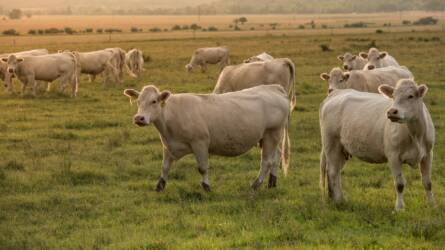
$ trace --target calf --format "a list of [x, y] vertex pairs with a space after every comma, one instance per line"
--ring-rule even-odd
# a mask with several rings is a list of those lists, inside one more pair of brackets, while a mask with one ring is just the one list
[[[261, 141], [262, 145], [261, 168], [258, 176], [252, 186], [256, 190], [270, 171], [269, 187], [275, 187], [277, 178], [277, 170], [280, 158], [279, 141], [288, 125], [289, 103], [286, 92], [280, 85], [263, 85], [236, 92], [221, 94], [172, 94], [166, 90], [161, 92], [154, 86], [150, 85], [143, 88], [141, 92], [131, 89], [124, 90], [124, 94], [132, 100], [137, 100], [138, 111], [134, 118], [134, 123], [139, 126], [145, 126], [152, 123], [159, 132], [163, 146], [163, 163], [162, 172], [156, 190], [161, 192], [166, 184], [167, 176], [173, 161], [181, 159], [185, 155], [194, 154], [202, 180], [202, 187], [207, 191], [211, 191], [208, 179], [208, 160], [209, 154], [225, 156], [237, 156], [245, 153]], [[282, 160], [284, 172], [287, 173], [289, 157], [289, 149], [284, 142], [281, 151], [283, 155]]]
[[401, 79], [397, 84], [395, 88], [388, 85], [380, 85], [379, 90], [383, 95], [371, 93], [358, 92], [354, 90], [341, 90], [335, 91], [326, 98], [321, 105], [320, 112], [320, 123], [322, 146], [320, 164], [320, 186], [324, 191], [326, 178], [328, 183], [328, 196], [336, 202], [343, 200], [340, 172], [349, 156], [354, 156], [366, 162], [373, 163], [381, 163], [388, 162], [394, 179], [394, 184], [397, 196], [395, 210], [404, 209], [403, 193], [405, 182], [401, 169], [402, 164], [406, 163], [414, 168], [419, 166], [426, 195], [429, 202], [434, 206], [434, 200], [432, 191], [431, 176], [433, 149], [435, 137], [435, 129], [429, 112], [423, 101], [428, 88], [424, 85], [417, 86], [412, 79]]
[[398, 80], [402, 79], [413, 78], [412, 73], [405, 67], [397, 67], [389, 66], [391, 67], [380, 68], [373, 70], [368, 71], [360, 70], [355, 70], [348, 72], [344, 72], [339, 68], [335, 68], [331, 70], [330, 74], [324, 73], [320, 75], [321, 79], [327, 81], [329, 85], [328, 92], [329, 93], [336, 89], [346, 89], [351, 88], [359, 91], [368, 92], [378, 93], [378, 87], [383, 84], [387, 84], [393, 86], [395, 86]]

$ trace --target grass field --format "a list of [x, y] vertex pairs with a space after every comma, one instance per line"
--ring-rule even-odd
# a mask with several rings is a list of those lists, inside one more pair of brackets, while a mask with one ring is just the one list
[[[117, 46], [127, 49], [137, 46], [153, 59], [145, 65], [147, 70], [141, 80], [126, 78], [124, 84], [104, 88], [100, 82], [88, 83], [85, 77], [81, 82], [78, 97], [74, 99], [55, 93], [40, 93], [37, 97], [9, 95], [3, 89], [0, 94], [0, 156], [0, 249], [308, 249], [444, 249], [445, 243], [445, 32], [410, 32], [377, 34], [373, 32], [365, 34], [321, 35], [301, 34], [234, 37], [215, 37], [192, 39], [127, 40], [96, 43], [87, 40], [62, 44], [47, 37], [39, 46], [55, 51], [62, 48], [84, 51]], [[276, 57], [288, 57], [295, 61], [298, 98], [297, 108], [292, 117], [291, 131], [292, 153], [288, 177], [279, 176], [277, 189], [263, 188], [253, 194], [248, 187], [259, 169], [260, 153], [258, 147], [238, 158], [211, 157], [210, 162], [210, 183], [213, 189], [211, 193], [204, 193], [199, 185], [200, 177], [192, 155], [174, 164], [166, 189], [162, 194], [153, 191], [161, 169], [162, 152], [159, 137], [154, 127], [138, 128], [131, 123], [136, 110], [121, 93], [124, 88], [140, 88], [146, 84], [155, 84], [162, 89], [168, 89], [174, 92], [192, 92], [207, 93], [212, 90], [218, 75], [216, 67], [212, 67], [208, 74], [186, 74], [184, 67], [195, 47], [226, 45], [231, 49], [232, 63], [239, 63], [245, 58], [266, 50]], [[403, 168], [407, 183], [405, 194], [406, 211], [393, 213], [395, 197], [392, 179], [388, 166], [367, 164], [354, 159], [347, 163], [343, 171], [343, 190], [347, 200], [343, 205], [334, 206], [323, 201], [318, 185], [320, 144], [318, 118], [318, 108], [326, 93], [326, 83], [319, 79], [319, 74], [339, 65], [336, 56], [346, 51], [358, 52], [366, 50], [373, 39], [379, 48], [387, 50], [414, 73], [417, 82], [428, 84], [429, 91], [425, 100], [436, 126], [436, 141], [433, 166], [433, 189], [438, 203], [436, 208], [427, 207], [418, 169]], [[14, 48], [3, 45], [3, 51], [35, 48], [32, 44], [20, 44]], [[322, 52], [320, 44], [327, 44], [334, 51]]]

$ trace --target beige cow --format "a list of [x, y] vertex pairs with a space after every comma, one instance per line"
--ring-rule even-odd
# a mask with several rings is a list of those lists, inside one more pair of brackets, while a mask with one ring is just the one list
[[116, 82], [123, 83], [123, 76], [125, 68], [125, 61], [126, 51], [122, 49], [117, 47], [115, 48], [108, 48], [104, 50], [112, 51], [114, 54], [114, 58], [113, 56], [112, 62], [115, 68], [117, 69], [118, 73], [116, 78]]
[[66, 83], [70, 83], [72, 87], [72, 96], [76, 96], [77, 92], [79, 75], [80, 70], [77, 69], [80, 67], [77, 54], [70, 52], [65, 52], [61, 53], [51, 54], [46, 55], [26, 57], [17, 57], [14, 55], [10, 55], [6, 58], [4, 57], [0, 59], [7, 64], [7, 71], [10, 76], [5, 78], [5, 82], [9, 87], [11, 84], [12, 77], [15, 76], [22, 82], [22, 93], [23, 95], [28, 85], [32, 86], [33, 90], [33, 95], [36, 95], [36, 81], [52, 82], [55, 80], [59, 79], [60, 83], [60, 91], [63, 91]]
[[429, 112], [423, 101], [428, 88], [424, 85], [417, 86], [412, 79], [402, 79], [397, 84], [395, 88], [388, 85], [382, 85], [378, 88], [383, 95], [361, 92], [353, 90], [340, 90], [332, 92], [323, 102], [320, 109], [320, 123], [322, 146], [320, 164], [320, 185], [324, 192], [326, 179], [328, 183], [328, 197], [336, 202], [341, 202], [343, 198], [341, 187], [340, 171], [351, 155], [368, 163], [389, 163], [397, 196], [395, 210], [404, 209], [403, 193], [405, 182], [401, 169], [402, 164], [406, 163], [413, 168], [419, 167], [421, 173], [423, 185], [429, 202], [434, 205], [431, 180], [432, 161], [435, 136], [435, 129]]
[[391, 67], [379, 68], [372, 70], [367, 71], [363, 70], [355, 70], [347, 72], [343, 72], [340, 68], [333, 68], [329, 74], [323, 73], [320, 75], [321, 79], [327, 81], [329, 85], [328, 92], [329, 93], [336, 89], [354, 89], [359, 91], [368, 92], [378, 93], [378, 87], [383, 84], [387, 84], [393, 86], [395, 86], [398, 80], [402, 79], [413, 78], [412, 73], [405, 67], [397, 67], [389, 66]]
[[141, 74], [144, 70], [143, 65], [144, 67], [144, 60], [142, 51], [134, 48], [134, 49], [129, 50], [126, 54], [125, 61], [129, 74], [133, 77], [140, 77]]
[[110, 50], [97, 50], [99, 51], [83, 52], [78, 52], [80, 64], [81, 74], [88, 74], [91, 82], [95, 80], [96, 76], [102, 74], [104, 75], [104, 85], [108, 85], [112, 76], [116, 79], [118, 79], [119, 70], [116, 65], [116, 60], [114, 52]]
[[352, 53], [347, 52], [343, 55], [341, 55], [336, 58], [341, 61], [343, 64], [343, 69], [348, 71], [355, 70], [362, 70], [366, 64], [367, 62], [368, 61], [360, 56], [350, 54]]
[[390, 66], [394, 66], [398, 67], [400, 66], [394, 57], [390, 56], [387, 52], [381, 52], [376, 48], [370, 48], [368, 52], [369, 53], [362, 52], [359, 54], [363, 59], [367, 59], [367, 63], [366, 64], [363, 68], [363, 70], [371, 70], [377, 68], [381, 68]]
[[203, 73], [207, 72], [207, 64], [220, 64], [221, 70], [230, 63], [229, 58], [229, 49], [225, 47], [210, 47], [208, 48], [202, 48], [195, 50], [192, 56], [190, 63], [185, 66], [188, 72], [191, 72], [195, 66], [200, 66]]
[[[0, 58], [6, 58], [10, 55], [13, 54], [17, 57], [36, 56], [49, 54], [47, 49], [36, 49], [34, 50], [33, 50], [18, 52], [3, 54], [0, 55]], [[6, 63], [1, 60], [0, 61], [0, 78], [3, 82], [5, 79], [6, 76], [7, 78], [7, 63]], [[12, 92], [12, 84], [10, 84], [8, 88], [8, 90]], [[7, 87], [6, 85], [5, 83], [5, 87]]]
[[269, 61], [274, 59], [275, 58], [265, 52], [262, 53], [258, 55], [254, 56], [253, 56], [245, 60], [244, 59], [244, 63], [248, 63], [260, 61]]
[[[172, 94], [168, 91], [159, 91], [154, 85], [144, 86], [141, 92], [129, 88], [123, 92], [132, 100], [137, 100], [138, 106], [138, 111], [134, 118], [134, 123], [140, 126], [144, 126], [152, 123], [159, 132], [163, 146], [163, 163], [162, 172], [156, 190], [161, 192], [166, 184], [167, 176], [173, 161], [181, 159], [185, 155], [194, 154], [202, 180], [202, 187], [207, 191], [211, 191], [208, 179], [208, 160], [209, 154], [224, 156], [238, 156], [247, 152], [261, 141], [262, 145], [261, 167], [258, 177], [252, 185], [254, 189], [258, 188], [269, 172], [269, 187], [276, 187], [277, 172], [280, 159], [280, 142], [283, 132], [288, 127], [287, 118], [289, 114], [289, 103], [286, 91], [279, 85], [264, 85], [226, 94]], [[289, 160], [289, 149], [284, 142], [281, 150], [284, 173], [286, 174]]]

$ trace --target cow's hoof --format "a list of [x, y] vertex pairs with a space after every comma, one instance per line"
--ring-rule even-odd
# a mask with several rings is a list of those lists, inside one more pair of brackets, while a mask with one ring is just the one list
[[159, 192], [163, 191], [166, 185], [166, 181], [161, 177], [158, 182], [158, 183], [156, 187], [156, 191]]
[[262, 182], [258, 180], [260, 179], [257, 179], [252, 183], [251, 187], [253, 190], [257, 190], [259, 188], [262, 183]]
[[202, 182], [201, 185], [203, 189], [207, 192], [210, 192], [211, 190], [210, 186], [209, 185], [209, 184]]
[[277, 183], [277, 177], [271, 174], [269, 176], [268, 188], [272, 188], [276, 187]]

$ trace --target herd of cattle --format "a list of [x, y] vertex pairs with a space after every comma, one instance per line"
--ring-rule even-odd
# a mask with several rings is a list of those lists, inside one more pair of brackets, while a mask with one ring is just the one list
[[[208, 176], [208, 159], [210, 154], [225, 156], [239, 156], [258, 144], [261, 148], [261, 168], [252, 188], [257, 189], [269, 173], [268, 188], [276, 186], [280, 160], [285, 175], [288, 168], [290, 155], [289, 126], [292, 111], [296, 105], [295, 78], [295, 67], [292, 61], [286, 58], [276, 59], [266, 53], [254, 56], [237, 65], [229, 65], [229, 50], [225, 47], [197, 48], [186, 68], [189, 72], [198, 65], [204, 73], [207, 69], [207, 64], [220, 64], [221, 72], [213, 92], [209, 94], [197, 94], [189, 93], [173, 94], [168, 91], [161, 91], [153, 85], [147, 85], [141, 91], [126, 89], [123, 93], [138, 104], [138, 110], [133, 122], [139, 126], [154, 125], [158, 131], [163, 145], [163, 159], [161, 175], [155, 190], [162, 191], [165, 187], [171, 164], [189, 153], [195, 155], [204, 190], [210, 191]], [[330, 199], [336, 202], [343, 201], [340, 172], [347, 160], [354, 156], [368, 163], [381, 163], [388, 162], [393, 176], [396, 194], [396, 211], [404, 208], [403, 193], [405, 182], [401, 169], [402, 164], [407, 164], [414, 168], [419, 166], [428, 201], [434, 206], [431, 179], [433, 149], [435, 134], [431, 117], [423, 99], [427, 92], [427, 86], [415, 84], [413, 75], [407, 67], [400, 66], [392, 56], [372, 47], [367, 54], [363, 52], [358, 55], [347, 53], [337, 58], [343, 63], [343, 70], [337, 67], [319, 76], [329, 84], [327, 97], [321, 104], [319, 113], [322, 147], [320, 157], [320, 187], [326, 190]], [[91, 52], [60, 51], [49, 55], [47, 50], [37, 50], [1, 55], [0, 75], [5, 82], [5, 87], [12, 90], [12, 79], [15, 75], [23, 84], [23, 91], [28, 84], [32, 85], [35, 93], [36, 80], [50, 82], [60, 78], [61, 91], [66, 83], [72, 84], [72, 96], [76, 95], [78, 81], [81, 73], [90, 75], [92, 81], [98, 74], [104, 74], [105, 84], [111, 76], [116, 81], [121, 81], [125, 67], [133, 78], [141, 75], [144, 63], [142, 52], [136, 49], [126, 52], [118, 47]]]

